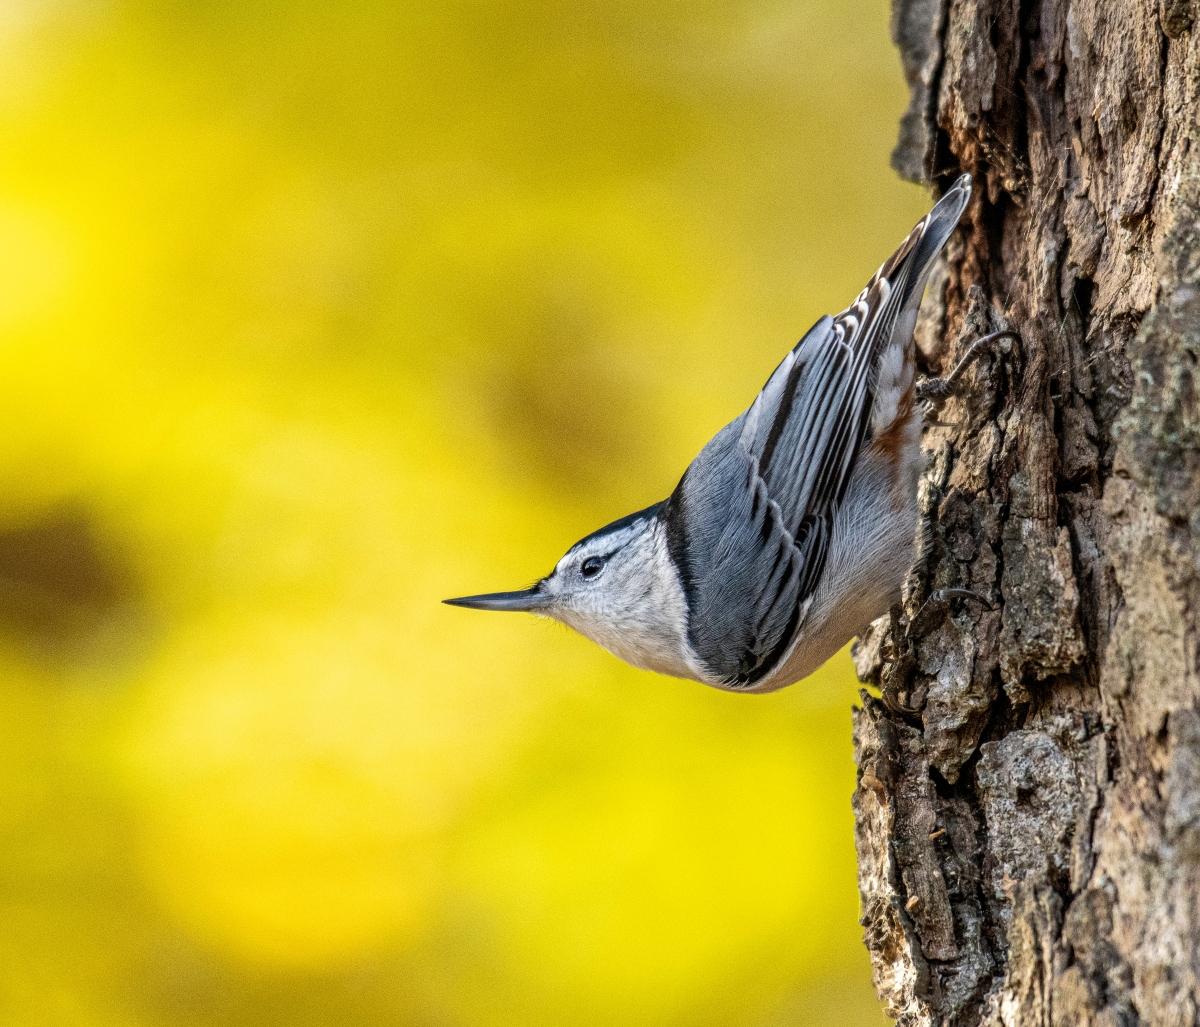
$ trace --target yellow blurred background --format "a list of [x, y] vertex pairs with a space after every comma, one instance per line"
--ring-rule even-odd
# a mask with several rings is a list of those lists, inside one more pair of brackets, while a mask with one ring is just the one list
[[820, 313], [841, 309], [924, 209], [924, 196], [886, 166], [905, 94], [884, 3], [692, 2], [316, 4], [6, 0], [0, 12], [0, 703], [0, 1022], [6, 1025], [326, 1024], [879, 1024], [860, 936], [852, 850], [851, 670], [844, 654], [807, 683], [769, 697], [738, 697], [636, 671], [549, 622], [444, 608], [441, 597], [527, 584], [585, 532], [666, 495], [699, 445], [746, 404], [784, 352]]

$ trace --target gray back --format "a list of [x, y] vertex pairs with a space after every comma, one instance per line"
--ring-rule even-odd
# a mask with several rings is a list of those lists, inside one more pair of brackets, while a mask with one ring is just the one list
[[802, 626], [827, 556], [834, 519], [862, 447], [867, 443], [875, 379], [881, 352], [891, 344], [904, 346], [904, 360], [911, 360], [911, 326], [929, 268], [954, 227], [970, 195], [970, 181], [963, 178], [915, 228], [894, 255], [882, 266], [851, 307], [835, 318], [822, 317], [775, 370], [750, 408], [713, 438], [692, 463], [662, 511], [672, 552], [688, 596], [690, 645], [711, 672], [731, 686], [751, 687], [780, 663]]

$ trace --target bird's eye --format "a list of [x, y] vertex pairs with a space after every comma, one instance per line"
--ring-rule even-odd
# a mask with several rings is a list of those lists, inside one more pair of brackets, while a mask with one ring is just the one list
[[600, 557], [592, 556], [583, 561], [580, 568], [580, 572], [584, 578], [595, 578], [600, 572], [604, 565], [604, 561]]

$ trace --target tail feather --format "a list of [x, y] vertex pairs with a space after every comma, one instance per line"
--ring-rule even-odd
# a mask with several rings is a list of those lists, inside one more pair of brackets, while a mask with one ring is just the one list
[[923, 284], [934, 261], [957, 225], [971, 197], [972, 183], [969, 175], [963, 174], [938, 202], [920, 224], [922, 229], [913, 258], [914, 269], [917, 273], [912, 278], [914, 284]]
[[925, 286], [938, 256], [956, 227], [971, 197], [972, 185], [970, 176], [964, 173], [913, 230], [909, 236], [876, 276], [887, 278], [898, 291], [895, 319], [891, 328], [889, 341], [901, 340], [905, 351], [911, 348], [912, 335]]

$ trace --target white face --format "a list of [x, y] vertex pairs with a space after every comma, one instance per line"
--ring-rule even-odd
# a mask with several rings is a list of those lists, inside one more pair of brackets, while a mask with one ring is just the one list
[[548, 601], [544, 611], [633, 665], [678, 676], [695, 677], [686, 642], [686, 612], [682, 590], [666, 549], [665, 539], [655, 517], [643, 517], [618, 524], [580, 542], [569, 551], [540, 586]]

